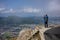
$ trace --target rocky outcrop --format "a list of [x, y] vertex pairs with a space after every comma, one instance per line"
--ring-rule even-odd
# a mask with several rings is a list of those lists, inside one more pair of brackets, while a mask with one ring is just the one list
[[47, 29], [44, 33], [45, 37], [46, 40], [60, 40], [60, 27], [55, 27], [53, 28], [52, 28], [48, 30]]
[[25, 29], [20, 32], [18, 37], [17, 40], [41, 40], [39, 32], [39, 28], [37, 27], [34, 29]]
[[[59, 30], [60, 27], [48, 28], [40, 27], [36, 27], [33, 29], [25, 29], [20, 32], [18, 37], [17, 40], [60, 40], [59, 37], [58, 39], [59, 35], [56, 34], [60, 34], [60, 33], [58, 33], [60, 29]], [[57, 37], [57, 36], [58, 36], [58, 37]]]

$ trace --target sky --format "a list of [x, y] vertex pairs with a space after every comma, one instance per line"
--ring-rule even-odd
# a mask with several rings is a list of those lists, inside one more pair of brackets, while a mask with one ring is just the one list
[[28, 16], [26, 17], [31, 16], [45, 16], [43, 15], [48, 14], [50, 16], [60, 16], [60, 0], [0, 0], [0, 16], [7, 16], [11, 15], [24, 16]]

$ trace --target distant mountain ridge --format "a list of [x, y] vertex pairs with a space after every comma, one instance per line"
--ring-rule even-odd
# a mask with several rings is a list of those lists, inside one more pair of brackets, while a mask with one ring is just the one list
[[[43, 17], [39, 17], [33, 16], [29, 17], [25, 17], [13, 16], [10, 16], [6, 17], [0, 17], [0, 24], [6, 25], [11, 24], [43, 24], [44, 20], [43, 21]], [[60, 17], [50, 17], [49, 19], [49, 23], [56, 23], [54, 22], [59, 23], [60, 23]]]
[[0, 24], [38, 24], [42, 21], [41, 18], [37, 17], [23, 17], [13, 16], [9, 16], [7, 17], [0, 17]]

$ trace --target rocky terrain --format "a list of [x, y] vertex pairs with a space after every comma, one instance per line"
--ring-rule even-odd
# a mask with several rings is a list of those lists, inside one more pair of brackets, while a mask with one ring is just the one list
[[49, 28], [39, 27], [38, 26], [33, 29], [25, 29], [20, 32], [17, 38], [17, 40], [60, 40], [60, 33], [59, 30], [60, 32], [60, 27], [52, 27], [54, 28], [50, 27]]

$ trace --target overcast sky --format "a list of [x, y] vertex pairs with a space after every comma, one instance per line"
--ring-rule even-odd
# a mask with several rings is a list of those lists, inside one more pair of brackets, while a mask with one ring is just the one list
[[47, 14], [50, 16], [60, 16], [60, 0], [0, 0], [0, 15], [4, 16], [4, 14], [15, 14], [13, 15], [19, 14], [21, 16], [27, 16], [32, 15], [33, 17], [33, 15], [37, 16], [41, 16]]

